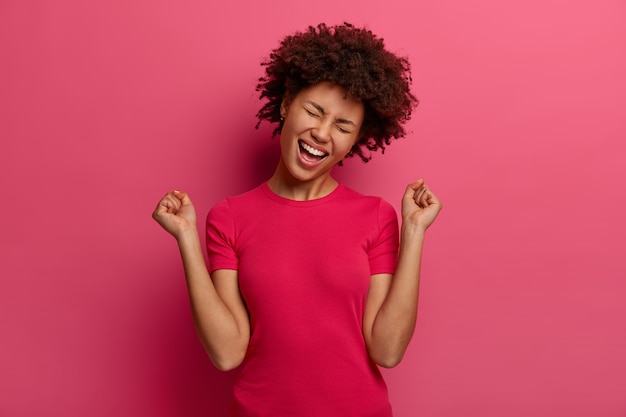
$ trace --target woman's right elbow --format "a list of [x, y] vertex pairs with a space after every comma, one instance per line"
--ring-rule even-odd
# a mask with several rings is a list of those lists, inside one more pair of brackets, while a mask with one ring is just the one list
[[236, 357], [229, 358], [211, 358], [213, 364], [217, 369], [221, 371], [226, 372], [233, 370], [240, 366], [243, 361], [243, 357], [240, 358]]
[[244, 359], [247, 351], [247, 345], [246, 348], [241, 348], [233, 349], [226, 351], [213, 351], [210, 349], [205, 349], [211, 360], [213, 364], [218, 370], [226, 372], [233, 370], [240, 366]]
[[217, 343], [215, 340], [211, 340], [207, 338], [200, 337], [203, 346], [211, 361], [216, 368], [221, 371], [230, 371], [240, 366], [244, 360], [247, 353], [249, 338], [241, 338], [237, 340], [230, 340], [227, 342], [221, 341]]

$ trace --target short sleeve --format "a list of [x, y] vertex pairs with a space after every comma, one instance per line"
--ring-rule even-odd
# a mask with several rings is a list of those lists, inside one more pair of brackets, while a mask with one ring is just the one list
[[399, 236], [398, 221], [396, 213], [392, 206], [388, 203], [381, 199], [378, 210], [378, 236], [371, 246], [368, 254], [371, 274], [394, 273], [397, 262], [399, 243]]
[[219, 269], [225, 269], [238, 270], [239, 263], [235, 248], [235, 240], [234, 223], [231, 209], [228, 200], [224, 200], [213, 207], [208, 213], [206, 223], [206, 243], [208, 258], [209, 273]]

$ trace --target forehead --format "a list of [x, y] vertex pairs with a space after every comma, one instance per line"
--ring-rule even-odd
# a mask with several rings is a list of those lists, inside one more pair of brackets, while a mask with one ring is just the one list
[[303, 102], [311, 102], [322, 107], [326, 113], [336, 113], [338, 112], [353, 113], [362, 117], [364, 107], [361, 101], [348, 96], [346, 90], [338, 84], [327, 82], [322, 82], [306, 87], [297, 94], [296, 99]]

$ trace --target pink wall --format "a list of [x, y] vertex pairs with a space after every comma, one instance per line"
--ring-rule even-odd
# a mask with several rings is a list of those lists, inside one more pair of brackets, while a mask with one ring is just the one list
[[416, 93], [422, 102], [411, 125], [412, 134], [366, 164], [351, 160], [337, 174], [348, 186], [382, 196], [397, 206], [405, 183], [424, 177], [447, 204], [428, 238], [418, 330], [402, 365], [386, 373], [397, 417], [481, 417], [626, 416], [626, 263], [624, 258], [626, 153], [626, 3], [619, 0], [578, 1], [536, 0], [521, 2], [444, 0], [435, 2], [399, 0], [381, 2], [346, 0], [247, 2], [113, 0], [108, 2], [3, 0], [0, 4], [0, 112], [2, 213], [0, 303], [0, 416], [223, 416], [233, 375], [214, 371], [194, 334], [176, 245], [149, 217], [158, 197], [174, 187], [190, 191], [201, 214], [224, 196], [241, 192], [267, 178], [275, 161], [276, 143], [269, 140], [269, 126], [254, 130], [257, 103], [254, 87], [262, 59], [283, 35], [317, 22], [366, 24], [385, 38], [389, 47], [412, 58]]

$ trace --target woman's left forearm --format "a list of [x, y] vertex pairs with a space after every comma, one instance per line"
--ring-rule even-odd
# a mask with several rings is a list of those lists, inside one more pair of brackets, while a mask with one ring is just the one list
[[418, 302], [421, 259], [424, 240], [425, 230], [414, 227], [407, 227], [403, 225], [397, 267], [390, 286], [389, 291], [373, 323], [370, 352], [376, 362], [385, 367], [392, 367], [398, 364], [403, 356], [414, 332], [416, 322]]
[[371, 285], [364, 317], [364, 335], [369, 354], [380, 366], [393, 367], [400, 362], [412, 337], [416, 324], [422, 251], [426, 229], [432, 224], [442, 207], [441, 201], [437, 197], [426, 185], [422, 179], [408, 185], [402, 199], [402, 225], [398, 260], [395, 273], [388, 285], [384, 287], [380, 284]]

